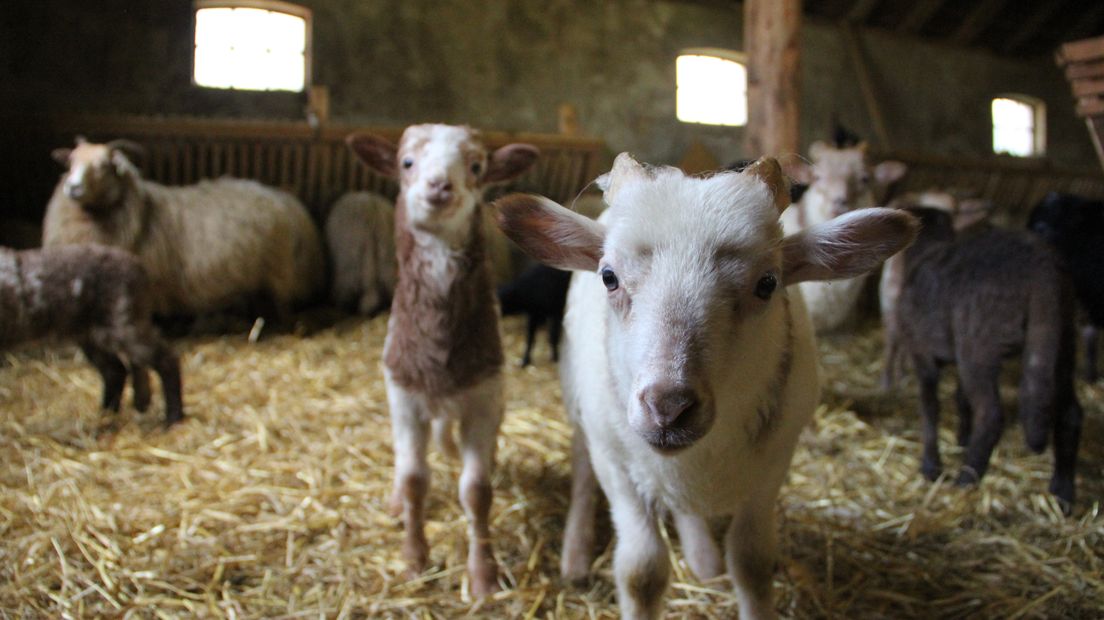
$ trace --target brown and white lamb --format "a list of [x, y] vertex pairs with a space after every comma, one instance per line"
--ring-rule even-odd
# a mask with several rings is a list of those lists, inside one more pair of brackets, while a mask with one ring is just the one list
[[440, 438], [448, 436], [450, 421], [459, 420], [462, 467], [459, 495], [469, 521], [468, 571], [473, 594], [481, 597], [497, 590], [497, 567], [491, 550], [489, 515], [492, 499], [491, 482], [497, 433], [503, 416], [502, 351], [491, 269], [486, 251], [482, 196], [486, 184], [515, 178], [534, 163], [539, 151], [528, 144], [509, 144], [489, 153], [477, 132], [467, 127], [431, 124], [407, 127], [397, 146], [374, 135], [352, 135], [347, 141], [358, 157], [378, 173], [400, 179], [400, 192], [396, 203], [395, 228], [399, 273], [384, 346], [384, 375], [390, 407], [396, 466], [392, 508], [402, 514], [405, 530], [403, 553], [410, 571], [421, 572], [428, 563], [428, 545], [424, 532], [424, 508], [430, 479], [425, 453], [430, 430]]
[[122, 248], [138, 256], [151, 281], [153, 310], [158, 315], [193, 315], [216, 311], [245, 299], [259, 298], [274, 303], [277, 316], [285, 316], [290, 305], [309, 299], [324, 283], [324, 261], [318, 231], [303, 205], [290, 194], [250, 180], [223, 178], [180, 187], [169, 187], [143, 179], [119, 143], [93, 144], [78, 138], [75, 148], [56, 149], [53, 156], [67, 167], [48, 205], [44, 221], [43, 246], [50, 247], [78, 243], [94, 243]]
[[165, 403], [165, 425], [170, 425], [184, 418], [178, 358], [160, 337], [152, 323], [150, 288], [146, 275], [136, 258], [123, 250], [95, 245], [71, 245], [62, 247], [19, 251], [0, 248], [0, 346], [50, 336], [75, 339], [104, 380], [102, 408], [116, 411], [120, 408], [127, 371], [124, 359], [132, 368], [135, 408], [144, 411], [150, 402], [148, 377], [145, 368], [153, 367], [160, 376]]

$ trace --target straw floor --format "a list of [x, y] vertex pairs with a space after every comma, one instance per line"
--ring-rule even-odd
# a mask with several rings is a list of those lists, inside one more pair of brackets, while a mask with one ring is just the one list
[[[542, 341], [533, 368], [507, 368], [507, 416], [501, 437], [492, 516], [503, 591], [487, 601], [471, 601], [464, 572], [465, 524], [456, 497], [457, 464], [432, 454], [435, 478], [427, 511], [432, 570], [411, 580], [400, 559], [401, 526], [386, 510], [391, 460], [388, 418], [378, 364], [386, 319], [349, 320], [307, 337], [275, 336], [250, 345], [243, 336], [192, 338], [175, 343], [182, 359], [188, 420], [166, 432], [161, 430], [161, 400], [144, 416], [127, 407], [116, 419], [98, 412], [99, 379], [72, 347], [24, 347], [0, 359], [0, 617], [425, 618], [616, 618], [611, 572], [608, 517], [600, 517], [602, 541], [588, 588], [565, 587], [558, 579], [559, 548], [569, 483], [568, 440], [555, 372]], [[1018, 428], [1010, 426], [979, 489], [965, 490], [921, 480], [913, 388], [888, 397], [875, 390], [881, 334], [872, 327], [854, 336], [821, 340], [826, 385], [823, 405], [802, 440], [779, 504], [782, 560], [776, 578], [779, 611], [794, 618], [1084, 618], [1104, 616], [1104, 383], [1078, 386], [1087, 410], [1076, 506], [1072, 517], [1063, 517], [1046, 493], [1052, 457], [1028, 454]], [[733, 618], [736, 606], [722, 579], [699, 584], [675, 554], [675, 578], [667, 600], [668, 618]], [[954, 443], [947, 380], [943, 440], [948, 470], [962, 459]], [[521, 355], [523, 324], [512, 318], [505, 327], [511, 362]], [[1011, 382], [1004, 395], [1014, 403]]]

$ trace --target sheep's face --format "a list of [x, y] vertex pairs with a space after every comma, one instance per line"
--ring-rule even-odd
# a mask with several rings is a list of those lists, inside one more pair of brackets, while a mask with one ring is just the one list
[[[729, 405], [768, 379], [762, 370], [777, 359], [784, 343], [785, 294], [780, 285], [782, 274], [781, 234], [774, 191], [789, 195], [779, 173], [775, 189], [763, 182], [762, 167], [748, 174], [721, 174], [705, 179], [688, 178], [673, 168], [649, 170], [624, 158], [605, 181], [609, 226], [597, 270], [607, 293], [607, 349], [609, 365], [621, 403], [626, 403], [627, 424], [654, 449], [667, 453], [687, 448], [704, 436], [720, 415], [741, 415], [743, 410]], [[733, 420], [738, 425], [751, 428], [755, 420]]]
[[108, 145], [79, 142], [74, 149], [59, 149], [54, 155], [68, 167], [62, 178], [62, 190], [66, 196], [90, 210], [111, 208], [119, 204], [124, 194], [126, 177], [132, 169], [132, 165], [120, 151]]
[[871, 168], [866, 159], [866, 144], [845, 148], [836, 148], [817, 141], [810, 148], [810, 154], [813, 162], [811, 166], [799, 164], [792, 167], [792, 172], [810, 185], [802, 202], [817, 216], [819, 222], [857, 209], [875, 206], [875, 193], [902, 177], [906, 170], [905, 165], [898, 162], [883, 162]]
[[444, 125], [419, 125], [406, 128], [398, 148], [398, 162], [401, 185], [410, 222], [415, 226], [430, 229], [454, 226], [461, 222], [467, 222], [475, 206], [482, 198], [482, 176], [487, 167], [488, 154], [477, 134], [468, 128]]
[[806, 280], [836, 279], [865, 273], [909, 242], [915, 233], [912, 217], [894, 210], [867, 208], [783, 239], [778, 217], [789, 201], [787, 183], [774, 159], [761, 160], [744, 171], [720, 173], [708, 178], [689, 178], [674, 168], [648, 169], [622, 153], [610, 174], [599, 180], [610, 208], [598, 223], [536, 196], [512, 195], [498, 201], [498, 222], [506, 234], [537, 259], [557, 268], [590, 271], [598, 276], [579, 279], [573, 286], [603, 287], [605, 310], [584, 305], [567, 310], [604, 323], [607, 360], [587, 360], [607, 365], [619, 401], [625, 404], [626, 425], [655, 450], [668, 454], [693, 446], [722, 419], [727, 432], [746, 431], [752, 441], [764, 427], [764, 403], [768, 410], [785, 384], [792, 338], [790, 301], [783, 286]]
[[379, 173], [399, 179], [408, 222], [415, 227], [437, 233], [462, 233], [467, 231], [474, 208], [482, 199], [483, 190], [487, 184], [511, 179], [521, 174], [535, 162], [538, 152], [534, 146], [520, 144], [505, 145], [489, 155], [478, 132], [468, 127], [433, 124], [410, 126], [405, 130], [397, 147], [380, 137], [365, 134], [348, 136], [347, 142], [364, 163]]

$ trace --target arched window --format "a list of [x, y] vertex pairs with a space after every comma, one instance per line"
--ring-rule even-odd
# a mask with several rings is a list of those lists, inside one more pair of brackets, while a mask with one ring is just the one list
[[195, 0], [195, 29], [194, 82], [200, 86], [225, 89], [302, 91], [309, 82], [311, 13], [309, 9], [277, 0]]
[[993, 136], [993, 151], [1021, 157], [1040, 156], [1045, 153], [1045, 106], [1040, 100], [1021, 95], [1003, 95], [993, 99], [991, 104]]
[[716, 125], [738, 126], [747, 124], [747, 73], [743, 55], [737, 52], [710, 48], [686, 50], [676, 59], [676, 113], [679, 121]]

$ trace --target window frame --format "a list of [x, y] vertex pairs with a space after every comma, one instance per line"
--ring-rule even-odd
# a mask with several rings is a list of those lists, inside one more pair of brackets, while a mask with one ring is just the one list
[[[749, 121], [748, 96], [748, 56], [746, 52], [726, 48], [712, 47], [693, 47], [679, 50], [675, 56], [675, 120], [680, 123], [706, 128], [728, 130], [747, 127]], [[678, 76], [677, 67], [678, 59], [683, 56], [704, 56], [718, 58], [722, 60], [736, 63], [742, 66], [744, 70], [745, 80], [743, 93], [745, 101], [745, 118], [741, 124], [727, 124], [707, 123], [696, 121], [686, 121], [678, 117]]]
[[[193, 87], [219, 91], [275, 93], [308, 93], [313, 83], [312, 69], [313, 61], [313, 11], [306, 7], [281, 0], [193, 0], [192, 13], [192, 45], [191, 82]], [[199, 10], [214, 8], [250, 8], [286, 14], [303, 19], [304, 23], [304, 87], [298, 91], [275, 89], [254, 90], [231, 87], [227, 88], [203, 85], [196, 82], [196, 52], [195, 35], [197, 27], [197, 14]]]
[[[1004, 93], [993, 95], [989, 100], [990, 132], [990, 151], [996, 156], [1014, 157], [1022, 159], [1046, 157], [1047, 151], [1046, 105], [1043, 99], [1019, 93]], [[999, 152], [995, 150], [993, 135], [996, 129], [996, 124], [992, 109], [994, 102], [999, 99], [1006, 99], [1029, 107], [1032, 112], [1032, 151], [1027, 155], [1018, 155], [1004, 151]]]

